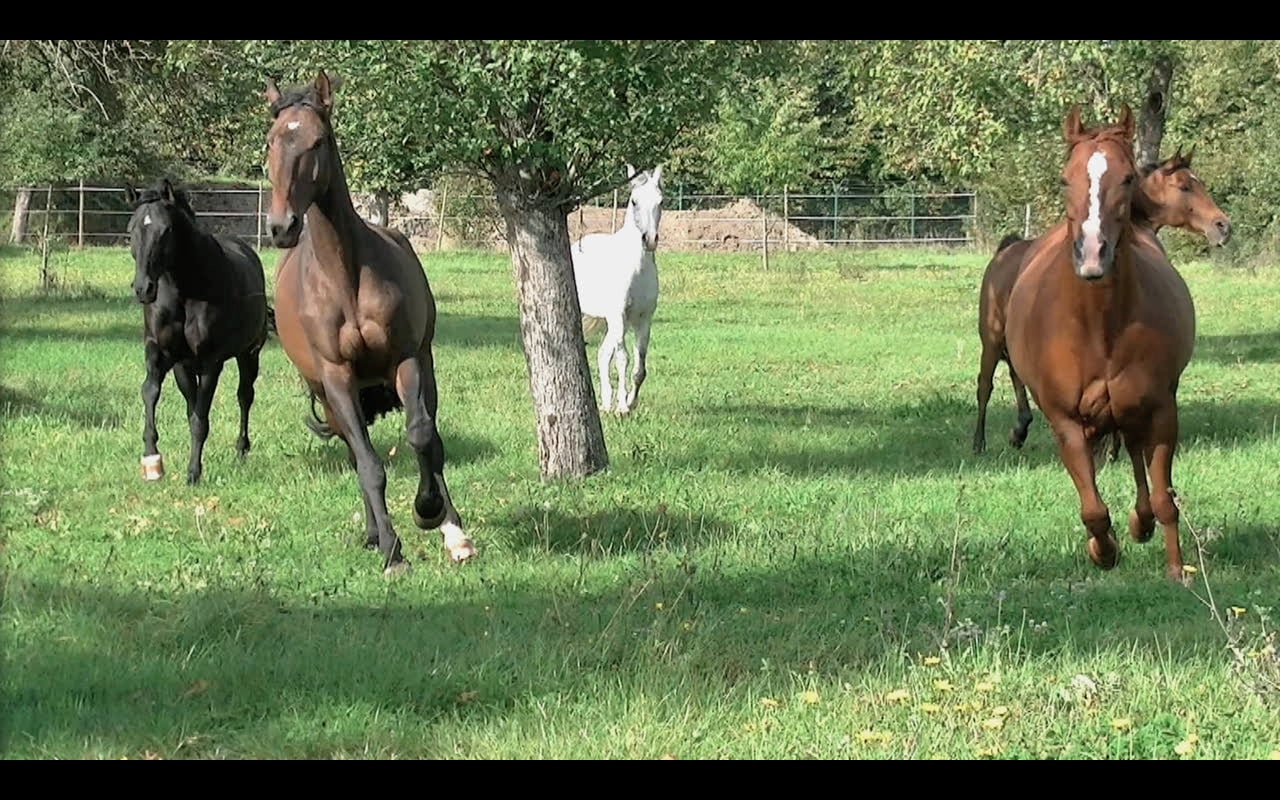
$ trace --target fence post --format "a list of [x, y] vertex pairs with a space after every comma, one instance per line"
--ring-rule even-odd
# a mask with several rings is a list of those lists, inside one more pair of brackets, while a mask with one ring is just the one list
[[913, 193], [909, 196], [910, 202], [909, 236], [913, 245], [916, 244], [916, 195]]
[[784, 252], [790, 252], [789, 247], [789, 198], [788, 191], [784, 186], [783, 199], [783, 236]]
[[833, 229], [832, 244], [838, 244], [839, 234], [838, 235], [839, 225], [839, 190], [837, 186], [833, 185], [832, 189], [833, 195], [833, 212], [832, 217]]
[[610, 232], [613, 232], [617, 230], [617, 224], [616, 219], [618, 207], [618, 192], [616, 188], [613, 193], [613, 203]]
[[764, 195], [761, 195], [758, 205], [761, 211], [762, 233], [763, 268], [767, 271], [769, 267], [768, 240], [768, 213], [765, 204]]
[[683, 212], [683, 206], [684, 184], [680, 183], [678, 191], [678, 200], [677, 209]]
[[445, 227], [445, 216], [447, 208], [447, 196], [448, 186], [446, 183], [441, 192], [441, 200], [438, 215], [438, 226], [436, 252], [441, 251]]
[[1024, 234], [1024, 239], [1030, 239], [1030, 216], [1031, 210], [1029, 202], [1025, 207]]
[[79, 182], [78, 205], [78, 247], [83, 248], [85, 235], [84, 218], [84, 182], [82, 178]]
[[262, 203], [263, 187], [259, 181], [257, 184], [257, 198], [256, 235], [256, 247], [261, 252], [262, 246], [263, 212]]

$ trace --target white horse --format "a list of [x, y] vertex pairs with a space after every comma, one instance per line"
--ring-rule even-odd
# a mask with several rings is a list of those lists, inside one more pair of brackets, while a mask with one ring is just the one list
[[[658, 272], [654, 253], [659, 242], [659, 226], [662, 209], [661, 164], [650, 172], [637, 173], [631, 165], [626, 165], [632, 189], [622, 227], [611, 234], [599, 233], [586, 235], [572, 245], [571, 250], [579, 301], [584, 320], [584, 333], [590, 334], [604, 323], [608, 327], [598, 352], [601, 412], [610, 412], [613, 399], [609, 368], [611, 362], [616, 364], [618, 375], [616, 412], [625, 416], [636, 406], [640, 388], [646, 377], [645, 365], [652, 323], [659, 295]], [[636, 332], [631, 393], [626, 392], [625, 379], [628, 362], [625, 339], [628, 328]]]

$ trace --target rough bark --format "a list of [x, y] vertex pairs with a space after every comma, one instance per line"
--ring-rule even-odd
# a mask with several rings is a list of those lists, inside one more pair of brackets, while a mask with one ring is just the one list
[[540, 470], [544, 479], [587, 476], [604, 469], [609, 462], [588, 361], [572, 265], [567, 217], [563, 210], [530, 202], [521, 191], [498, 187], [497, 200], [506, 225], [518, 297], [521, 333], [536, 420]]
[[1169, 102], [1169, 94], [1173, 70], [1172, 60], [1165, 55], [1156, 60], [1149, 78], [1147, 96], [1140, 113], [1137, 136], [1137, 155], [1139, 164], [1158, 163], [1160, 159], [1160, 152]]
[[25, 238], [32, 190], [28, 188], [21, 188], [16, 194], [12, 223], [11, 243], [20, 245]]

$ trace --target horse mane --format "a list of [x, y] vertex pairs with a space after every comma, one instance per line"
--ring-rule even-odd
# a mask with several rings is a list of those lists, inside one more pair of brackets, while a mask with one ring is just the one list
[[1001, 252], [1009, 246], [1022, 240], [1022, 237], [1018, 234], [1014, 233], [1010, 233], [1000, 240], [996, 250], [997, 253]]
[[1107, 141], [1120, 145], [1122, 150], [1133, 160], [1132, 147], [1132, 131], [1121, 124], [1115, 123], [1086, 129], [1078, 134], [1069, 138], [1067, 142], [1068, 155], [1079, 144], [1086, 141], [1102, 142]]
[[[329, 112], [315, 88], [314, 84], [304, 84], [280, 90], [280, 97], [269, 105], [269, 109], [274, 119], [284, 109], [294, 106], [304, 106], [315, 111], [327, 120]], [[329, 76], [335, 90], [342, 82], [336, 76]]]
[[[166, 181], [162, 180], [153, 186], [144, 188], [138, 191], [137, 198], [133, 206], [134, 210], [148, 203], [164, 201], [165, 197], [164, 185]], [[193, 220], [197, 216], [191, 204], [188, 193], [183, 189], [179, 188], [169, 181], [173, 194], [176, 206]]]

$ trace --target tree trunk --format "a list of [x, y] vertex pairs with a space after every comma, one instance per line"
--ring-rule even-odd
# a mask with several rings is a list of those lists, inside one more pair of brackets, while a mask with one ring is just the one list
[[25, 238], [28, 219], [28, 214], [32, 192], [28, 187], [17, 190], [12, 221], [11, 243], [20, 245]]
[[518, 188], [497, 187], [497, 201], [506, 224], [519, 303], [521, 333], [537, 425], [540, 470], [543, 478], [581, 477], [603, 470], [609, 462], [587, 356], [570, 250], [567, 216], [561, 209], [532, 204]]
[[1167, 56], [1159, 56], [1156, 61], [1149, 79], [1147, 97], [1143, 105], [1139, 118], [1137, 141], [1137, 157], [1139, 165], [1159, 163], [1173, 69], [1172, 59]]
[[390, 192], [378, 191], [373, 193], [371, 215], [372, 213], [374, 223], [383, 226], [390, 227], [390, 221], [389, 212], [392, 196]]

